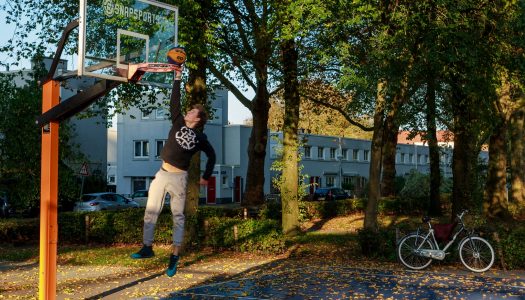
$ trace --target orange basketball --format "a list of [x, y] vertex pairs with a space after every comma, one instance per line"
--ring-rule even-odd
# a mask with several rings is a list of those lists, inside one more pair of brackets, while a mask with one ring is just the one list
[[168, 51], [167, 56], [168, 63], [177, 65], [181, 65], [185, 63], [186, 59], [186, 54], [184, 48], [180, 47], [174, 47]]

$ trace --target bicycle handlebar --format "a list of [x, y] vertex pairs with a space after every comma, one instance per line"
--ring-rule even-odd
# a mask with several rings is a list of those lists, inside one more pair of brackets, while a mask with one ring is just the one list
[[467, 213], [469, 212], [467, 211], [469, 210], [465, 209], [458, 215], [456, 216], [460, 219], [462, 219], [463, 216]]

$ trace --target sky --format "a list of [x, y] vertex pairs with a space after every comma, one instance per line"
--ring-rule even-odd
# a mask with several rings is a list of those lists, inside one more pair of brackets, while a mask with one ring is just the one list
[[[230, 91], [228, 94], [228, 106], [229, 110], [228, 115], [228, 119], [231, 124], [243, 124], [245, 120], [251, 118], [251, 114], [249, 110], [241, 104], [233, 94]], [[13, 24], [6, 24], [6, 14], [4, 10], [0, 10], [0, 45], [4, 47], [8, 41], [14, 35], [17, 27]], [[4, 62], [13, 63], [15, 59], [8, 58], [7, 54], [0, 53], [0, 61]], [[30, 69], [30, 64], [28, 60], [26, 61], [21, 61], [19, 66], [16, 67], [16, 69]], [[254, 91], [248, 92], [244, 94], [250, 99], [254, 96]], [[0, 0], [0, 7], [7, 2], [4, 0]], [[0, 68], [0, 71], [5, 71], [5, 68]], [[71, 66], [71, 62], [69, 62], [67, 67]]]

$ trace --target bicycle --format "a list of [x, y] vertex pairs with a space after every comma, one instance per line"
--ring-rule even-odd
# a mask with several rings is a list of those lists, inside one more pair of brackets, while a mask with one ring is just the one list
[[[405, 236], [399, 241], [397, 249], [397, 255], [402, 264], [408, 268], [415, 270], [421, 270], [429, 266], [434, 259], [439, 260], [443, 260], [448, 253], [446, 252], [450, 247], [463, 232], [467, 234], [459, 243], [458, 249], [460, 260], [466, 268], [474, 272], [485, 272], [493, 265], [495, 257], [493, 248], [488, 241], [474, 234], [474, 230], [468, 230], [463, 223], [463, 216], [469, 211], [463, 210], [457, 217], [456, 222], [452, 224], [440, 224], [432, 225], [428, 216], [422, 218], [423, 223], [427, 223], [429, 227], [428, 232], [424, 233], [420, 228], [416, 231]], [[441, 226], [441, 242], [448, 242], [441, 250], [436, 238], [435, 229], [436, 226]], [[453, 230], [459, 224], [459, 229], [452, 235]], [[448, 232], [442, 232], [448, 230]]]

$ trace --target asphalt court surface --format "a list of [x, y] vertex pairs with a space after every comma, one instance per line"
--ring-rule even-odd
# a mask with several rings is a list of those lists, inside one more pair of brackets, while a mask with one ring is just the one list
[[525, 299], [525, 280], [517, 278], [504, 278], [475, 274], [437, 273], [430, 270], [414, 272], [406, 271], [387, 272], [380, 270], [361, 269], [345, 267], [306, 267], [302, 268], [290, 268], [271, 274], [266, 274], [243, 277], [234, 277], [221, 281], [207, 283], [175, 293], [164, 299], [387, 299]]

